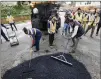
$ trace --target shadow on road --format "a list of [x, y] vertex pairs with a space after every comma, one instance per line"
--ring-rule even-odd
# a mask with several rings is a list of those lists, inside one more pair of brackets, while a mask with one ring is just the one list
[[29, 64], [30, 60], [23, 63], [9, 70], [4, 74], [2, 79], [29, 79], [27, 78], [36, 79], [91, 79], [91, 77], [89, 73], [83, 64], [76, 60], [70, 55], [68, 54], [64, 54], [65, 58], [66, 56], [67, 61], [72, 63], [73, 65], [74, 66], [70, 66], [63, 63], [55, 60], [50, 57], [53, 55], [59, 55], [62, 53], [58, 53], [54, 54], [48, 55], [37, 57], [31, 60], [31, 64], [29, 69]]

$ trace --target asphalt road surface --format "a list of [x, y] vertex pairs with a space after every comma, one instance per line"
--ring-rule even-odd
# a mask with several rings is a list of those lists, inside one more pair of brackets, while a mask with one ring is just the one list
[[[29, 37], [23, 33], [22, 28], [25, 27], [31, 28], [31, 23], [32, 22], [28, 21], [24, 23], [16, 24], [16, 25], [18, 29], [18, 31], [16, 31], [17, 37], [19, 41], [19, 45], [17, 46], [11, 47], [9, 42], [6, 42], [2, 37], [2, 41], [3, 40], [1, 45], [0, 46], [1, 50], [0, 48], [0, 59], [1, 63], [0, 61], [1, 67], [1, 75], [2, 77], [4, 73], [8, 70], [18, 65], [19, 64], [24, 62], [25, 61], [30, 59], [30, 47], [31, 43], [30, 41], [30, 37]], [[79, 42], [79, 43], [76, 53], [71, 54], [73, 57], [79, 61], [84, 64], [84, 65], [87, 69], [88, 71], [91, 75], [92, 79], [100, 79], [100, 34], [99, 36], [95, 36], [95, 32], [94, 34], [94, 38], [90, 38], [90, 33], [89, 31], [87, 35], [82, 37], [82, 38]], [[51, 54], [59, 52], [63, 52], [68, 53], [69, 49], [70, 51], [69, 44], [65, 50], [64, 48], [66, 47], [66, 43], [69, 41], [65, 37], [61, 35], [61, 27], [59, 30], [59, 33], [55, 35], [55, 39], [54, 44], [55, 46], [52, 48], [49, 47], [48, 39], [48, 35], [44, 35], [44, 33], [40, 43], [40, 51], [36, 53], [34, 51], [33, 53], [32, 58], [38, 57], [39, 56]], [[6, 34], [6, 31], [3, 27], [3, 29]], [[11, 27], [7, 25], [5, 25], [8, 27]], [[9, 32], [11, 33], [10, 29]], [[32, 49], [34, 50], [34, 48]]]

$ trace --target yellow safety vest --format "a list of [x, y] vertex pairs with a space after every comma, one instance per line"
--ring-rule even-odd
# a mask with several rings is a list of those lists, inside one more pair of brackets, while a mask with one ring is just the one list
[[[99, 21], [99, 17], [97, 15], [97, 19], [96, 17], [95, 21], [94, 20], [95, 17], [90, 16], [92, 17], [91, 18], [88, 24], [88, 26], [92, 24], [93, 23], [92, 27], [93, 26], [97, 26], [96, 25]], [[92, 22], [94, 21], [94, 23]]]
[[83, 14], [81, 12], [79, 17], [78, 13], [75, 14], [75, 19], [78, 21], [82, 22], [82, 20]]
[[6, 17], [8, 18], [6, 20], [10, 23], [14, 23], [14, 19], [11, 15]]
[[83, 21], [88, 21], [88, 16], [87, 15], [85, 16], [84, 14], [83, 19]]
[[50, 33], [55, 33], [56, 29], [56, 22], [53, 24], [50, 20]]
[[97, 15], [97, 18], [96, 18], [94, 23], [93, 26], [97, 26], [96, 25], [99, 21], [100, 19]]

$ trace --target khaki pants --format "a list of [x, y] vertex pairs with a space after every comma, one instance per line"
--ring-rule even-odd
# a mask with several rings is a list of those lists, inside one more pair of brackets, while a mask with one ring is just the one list
[[95, 26], [90, 26], [92, 25], [88, 26], [87, 30], [86, 30], [85, 34], [91, 29], [92, 29], [91, 32], [90, 36], [92, 37], [93, 34], [95, 29]]
[[87, 22], [88, 21], [83, 21], [83, 26], [84, 30], [85, 30]]

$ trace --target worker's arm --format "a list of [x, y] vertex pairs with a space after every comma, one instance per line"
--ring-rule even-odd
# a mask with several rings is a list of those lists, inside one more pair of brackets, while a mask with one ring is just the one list
[[72, 19], [75, 19], [77, 14], [76, 12], [74, 15], [74, 18]]
[[50, 22], [52, 21], [48, 21], [48, 33], [51, 33], [50, 28], [52, 23]]
[[50, 30], [50, 21], [48, 19], [48, 26], [47, 24], [48, 32], [49, 33], [50, 33], [49, 28]]
[[87, 15], [87, 20], [89, 23], [89, 15]]
[[75, 14], [73, 18], [74, 20], [75, 18]]
[[100, 19], [98, 15], [95, 21], [96, 24], [98, 24]]
[[33, 33], [32, 38], [32, 48], [34, 46], [35, 42], [35, 35]]
[[48, 23], [47, 28], [50, 28], [50, 21], [48, 19]]
[[70, 24], [69, 23], [70, 32], [71, 34], [73, 30]]
[[73, 31], [71, 38], [73, 38], [77, 33], [79, 26], [77, 24], [74, 29], [74, 33]]

